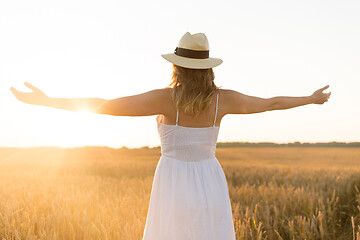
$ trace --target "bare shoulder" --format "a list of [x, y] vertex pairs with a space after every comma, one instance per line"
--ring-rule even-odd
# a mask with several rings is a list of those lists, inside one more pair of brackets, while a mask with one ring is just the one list
[[229, 99], [236, 98], [241, 96], [245, 96], [245, 95], [237, 91], [230, 89], [218, 89], [220, 90], [220, 94], [222, 95], [224, 99]]
[[151, 91], [155, 94], [156, 94], [156, 102], [162, 110], [162, 114], [166, 115], [173, 112], [174, 106], [172, 99], [171, 101], [171, 96], [173, 89], [169, 87], [165, 87], [167, 88], [155, 89]]
[[160, 89], [165, 92], [167, 94], [171, 94], [171, 93], [173, 90], [174, 89], [170, 87], [167, 87]]
[[169, 112], [169, 109], [171, 109], [171, 89], [164, 88], [162, 89], [155, 89], [142, 93], [134, 95], [122, 97], [117, 98], [106, 101], [106, 104], [103, 105], [103, 112], [107, 114], [119, 116], [146, 116], [158, 114], [163, 114]]
[[234, 103], [235, 100], [238, 104], [240, 100], [241, 101], [242, 98], [246, 96], [246, 95], [234, 90], [230, 89], [219, 89], [220, 92], [219, 93], [220, 96], [219, 97], [222, 102], [222, 103], [225, 108], [230, 105]]
[[237, 92], [233, 90], [229, 89], [219, 89], [219, 110], [220, 114], [224, 116], [224, 115], [229, 114], [230, 111], [231, 113], [232, 104], [236, 101], [237, 97]]
[[161, 104], [171, 104], [171, 98], [172, 88], [167, 87], [165, 88], [155, 89], [151, 91], [154, 95], [156, 95], [157, 100], [161, 102]]
[[267, 111], [272, 103], [271, 99], [267, 98], [263, 98], [249, 95], [233, 90], [228, 89], [224, 89], [222, 93], [223, 95], [221, 99], [223, 102], [223, 114], [246, 114], [257, 113]]
[[168, 97], [170, 97], [171, 96], [172, 88], [168, 87], [164, 88], [163, 88], [152, 90], [154, 91], [161, 96], [165, 98]]
[[162, 98], [170, 97], [171, 93], [171, 88], [158, 88], [160, 89], [156, 89], [150, 90], [142, 94], [150, 95], [155, 97]]
[[[154, 95], [155, 95], [158, 100], [159, 98], [159, 100], [168, 102], [171, 98], [171, 94], [173, 89], [169, 87], [165, 87], [165, 88], [154, 89], [150, 91], [148, 92], [150, 92]], [[162, 102], [164, 103], [166, 102]]]

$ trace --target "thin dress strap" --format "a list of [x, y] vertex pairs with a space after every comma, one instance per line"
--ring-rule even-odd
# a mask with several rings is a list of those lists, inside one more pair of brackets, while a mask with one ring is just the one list
[[176, 126], [178, 126], [178, 119], [179, 111], [177, 109], [176, 122]]
[[215, 118], [214, 116], [213, 128], [215, 125], [216, 120], [218, 109], [218, 102], [219, 90], [217, 93], [216, 105]]

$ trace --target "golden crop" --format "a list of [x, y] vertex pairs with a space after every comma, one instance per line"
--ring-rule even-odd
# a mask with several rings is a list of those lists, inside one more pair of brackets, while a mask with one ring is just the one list
[[[160, 156], [160, 149], [112, 149], [104, 147], [88, 147], [71, 149], [52, 148], [0, 149], [0, 239], [97, 239], [141, 240], [145, 223], [154, 172]], [[232, 206], [237, 239], [354, 239], [360, 239], [360, 161], [360, 148], [310, 148], [300, 147], [242, 148], [217, 148], [217, 156], [227, 178]]]

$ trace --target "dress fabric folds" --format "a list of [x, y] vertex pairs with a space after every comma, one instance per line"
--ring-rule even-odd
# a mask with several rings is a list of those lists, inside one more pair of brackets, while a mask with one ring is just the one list
[[[235, 240], [235, 233], [227, 181], [222, 168], [215, 155], [216, 144], [219, 131], [219, 127], [215, 125], [216, 116], [212, 127], [195, 128], [178, 126], [178, 112], [175, 126], [161, 123], [161, 114], [156, 118], [158, 131], [161, 142], [161, 156], [156, 168], [153, 180], [147, 216], [142, 240]], [[218, 104], [218, 99], [216, 105], [216, 113]]]

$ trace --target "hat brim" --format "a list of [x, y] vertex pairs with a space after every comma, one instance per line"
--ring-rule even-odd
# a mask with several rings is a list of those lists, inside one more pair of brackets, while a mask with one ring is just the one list
[[197, 59], [182, 57], [172, 53], [168, 54], [162, 54], [161, 56], [166, 60], [178, 66], [194, 69], [206, 69], [215, 67], [219, 65], [223, 62], [221, 59], [217, 58]]

